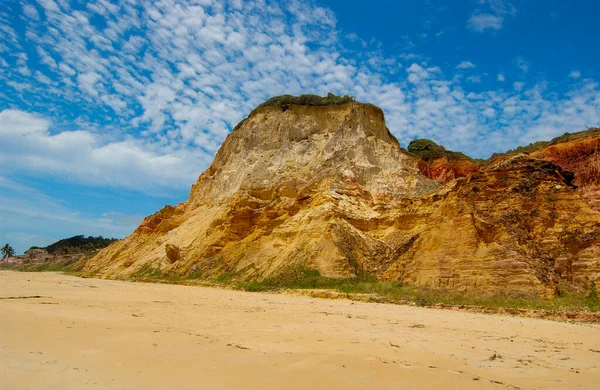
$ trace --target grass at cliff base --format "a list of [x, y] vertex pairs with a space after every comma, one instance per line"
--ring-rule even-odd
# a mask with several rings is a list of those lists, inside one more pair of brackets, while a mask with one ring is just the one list
[[555, 298], [544, 298], [533, 295], [511, 295], [507, 294], [489, 295], [483, 295], [477, 292], [464, 292], [441, 288], [406, 286], [394, 281], [379, 281], [372, 275], [350, 279], [305, 278], [297, 280], [289, 284], [281, 284], [275, 280], [267, 280], [259, 282], [231, 282], [236, 288], [246, 291], [250, 291], [311, 290], [317, 292], [309, 295], [327, 297], [329, 296], [318, 291], [328, 290], [341, 294], [341, 298], [359, 298], [363, 300], [375, 302], [390, 303], [412, 304], [425, 307], [439, 305], [462, 306], [472, 306], [513, 309], [560, 311], [573, 311], [600, 312], [600, 300], [588, 298], [586, 293], [570, 292], [563, 291]]
[[[316, 271], [296, 271], [282, 275], [277, 278], [249, 281], [239, 281], [239, 273], [225, 274], [215, 278], [198, 278], [194, 275], [184, 276], [164, 274], [151, 266], [145, 265], [137, 273], [127, 280], [143, 282], [177, 284], [230, 288], [251, 292], [295, 293], [320, 298], [348, 299], [358, 301], [445, 308], [479, 312], [529, 316], [526, 311], [547, 312], [536, 317], [567, 320], [572, 319], [583, 322], [600, 322], [600, 299], [596, 296], [591, 298], [588, 292], [562, 291], [555, 298], [544, 298], [533, 295], [513, 295], [507, 294], [483, 295], [479, 292], [464, 292], [443, 288], [435, 288], [423, 286], [405, 286], [398, 282], [378, 280], [374, 275], [366, 274], [350, 279], [336, 279], [323, 277]], [[0, 269], [29, 272], [61, 272], [75, 276], [95, 277], [80, 271], [77, 259], [60, 262], [35, 263], [19, 265], [0, 263]], [[570, 316], [569, 313], [589, 313], [593, 317]], [[552, 313], [561, 313], [566, 314], [561, 316]]]
[[445, 288], [435, 288], [424, 286], [405, 286], [396, 281], [381, 281], [371, 274], [363, 274], [351, 279], [336, 279], [323, 277], [315, 270], [293, 269], [276, 277], [253, 281], [238, 281], [239, 273], [225, 274], [211, 281], [221, 286], [231, 286], [237, 289], [252, 292], [281, 292], [292, 291], [317, 297], [334, 298], [343, 298], [373, 302], [404, 304], [411, 304], [424, 307], [447, 306], [465, 307], [469, 306], [478, 307], [503, 308], [518, 310], [533, 310], [587, 312], [600, 313], [600, 301], [597, 297], [590, 299], [586, 293], [571, 291], [560, 291], [555, 298], [544, 298], [534, 295], [513, 295], [505, 293], [494, 295], [484, 295], [479, 291], [466, 292], [453, 290]]
[[340, 298], [363, 301], [397, 304], [409, 304], [425, 307], [441, 307], [450, 306], [460, 308], [472, 307], [508, 309], [504, 314], [519, 314], [518, 310], [531, 310], [555, 312], [579, 312], [596, 313], [600, 323], [600, 301], [597, 297], [590, 299], [587, 293], [571, 291], [561, 291], [555, 298], [544, 298], [534, 295], [514, 295], [503, 293], [495, 295], [482, 295], [480, 291], [464, 292], [443, 288], [435, 288], [423, 286], [405, 286], [395, 281], [382, 281], [372, 274], [361, 274], [355, 278], [347, 279], [325, 278], [316, 270], [293, 267], [273, 278], [265, 278], [248, 281], [253, 267], [236, 272], [226, 273], [214, 278], [203, 278], [193, 274], [186, 276], [163, 274], [159, 269], [146, 264], [131, 278], [136, 281], [208, 286], [234, 289], [252, 292], [294, 292], [315, 297], [332, 298]]

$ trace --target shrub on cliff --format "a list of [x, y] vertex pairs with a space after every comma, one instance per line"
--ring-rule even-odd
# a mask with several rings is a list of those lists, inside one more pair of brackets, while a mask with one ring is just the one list
[[339, 96], [329, 93], [325, 98], [317, 95], [308, 94], [297, 96], [289, 95], [289, 94], [273, 97], [257, 107], [289, 105], [327, 106], [332, 106], [345, 104], [355, 102], [354, 98], [348, 95], [343, 96]]
[[426, 161], [430, 161], [442, 157], [446, 157], [451, 160], [472, 160], [467, 156], [460, 152], [455, 152], [447, 150], [442, 146], [437, 144], [433, 141], [426, 139], [415, 139], [408, 144], [408, 152]]

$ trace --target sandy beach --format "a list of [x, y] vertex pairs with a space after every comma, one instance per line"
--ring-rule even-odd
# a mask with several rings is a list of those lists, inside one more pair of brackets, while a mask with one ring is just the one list
[[233, 388], [256, 389], [284, 388], [289, 389], [371, 389], [482, 388], [499, 389], [596, 388], [600, 382], [600, 327], [521, 318], [447, 311], [414, 307], [320, 299], [283, 294], [253, 293], [210, 288], [85, 279], [54, 273], [21, 273], [8, 271], [0, 274], [0, 389], [222, 389]]

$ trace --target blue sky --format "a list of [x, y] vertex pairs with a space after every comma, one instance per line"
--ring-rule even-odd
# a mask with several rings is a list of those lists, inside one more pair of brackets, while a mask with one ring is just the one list
[[92, 1], [44, 0], [0, 1], [0, 243], [10, 242], [20, 253], [32, 245], [45, 245], [64, 237], [80, 234], [123, 237], [131, 232], [144, 216], [186, 199], [190, 186], [209, 164], [227, 133], [257, 105], [271, 96], [286, 93], [349, 94], [384, 108], [388, 126], [403, 145], [418, 137], [425, 137], [478, 158], [536, 141], [600, 124], [600, 97], [596, 19], [600, 12], [599, 1], [472, 0], [458, 1], [320, 0], [314, 1], [168, 0], [104, 0]]

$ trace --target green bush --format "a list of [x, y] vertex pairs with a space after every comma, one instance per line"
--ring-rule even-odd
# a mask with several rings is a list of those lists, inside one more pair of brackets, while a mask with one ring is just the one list
[[451, 160], [471, 160], [471, 158], [460, 152], [455, 152], [447, 150], [442, 146], [437, 144], [433, 141], [426, 139], [415, 139], [409, 143], [408, 148], [409, 153], [426, 161], [430, 161], [442, 157], [446, 157]]
[[319, 106], [332, 106], [345, 104], [355, 102], [354, 98], [347, 95], [343, 96], [339, 96], [329, 93], [325, 98], [317, 95], [308, 94], [297, 96], [289, 95], [289, 94], [273, 97], [257, 107], [279, 106], [286, 105], [296, 105]]

